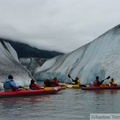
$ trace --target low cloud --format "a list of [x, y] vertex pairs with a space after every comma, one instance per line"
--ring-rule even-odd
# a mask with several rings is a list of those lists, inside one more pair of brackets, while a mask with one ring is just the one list
[[0, 0], [0, 37], [12, 39], [16, 41], [20, 41], [37, 47], [52, 50], [56, 50], [64, 52], [70, 52], [87, 43], [93, 40], [98, 37], [105, 32], [115, 26], [119, 24], [120, 19], [119, 10], [120, 12], [120, 8], [119, 6], [120, 2], [119, 0], [113, 1], [115, 0], [90, 0], [92, 1], [84, 0], [58, 0], [60, 1], [52, 0], [4, 0], [6, 1]]

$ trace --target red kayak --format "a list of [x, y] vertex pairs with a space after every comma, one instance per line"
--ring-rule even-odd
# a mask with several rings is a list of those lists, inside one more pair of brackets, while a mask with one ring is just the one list
[[82, 90], [96, 90], [109, 89], [120, 89], [120, 86], [87, 86], [85, 87], [81, 87]]
[[16, 97], [23, 96], [27, 96], [40, 95], [50, 94], [54, 94], [60, 91], [61, 90], [63, 89], [60, 87], [55, 87], [53, 88], [45, 88], [37, 90], [24, 90], [9, 92], [0, 92], [0, 98], [11, 97]]

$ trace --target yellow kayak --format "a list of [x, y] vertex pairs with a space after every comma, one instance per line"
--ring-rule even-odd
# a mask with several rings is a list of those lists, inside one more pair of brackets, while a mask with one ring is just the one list
[[66, 84], [65, 86], [68, 88], [80, 88], [80, 85], [78, 84]]
[[78, 84], [69, 84], [63, 83], [59, 83], [61, 87], [62, 86], [63, 86], [67, 88], [78, 88], [76, 89], [80, 88], [80, 85]]
[[53, 87], [41, 87], [45, 89], [44, 90], [56, 89], [60, 88], [63, 89], [67, 88], [64, 86], [57, 86]]

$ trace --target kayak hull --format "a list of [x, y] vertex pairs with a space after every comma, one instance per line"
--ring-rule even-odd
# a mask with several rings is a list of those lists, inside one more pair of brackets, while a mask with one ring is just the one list
[[68, 88], [80, 88], [80, 85], [76, 84], [66, 84], [65, 86]]
[[89, 86], [87, 87], [81, 87], [82, 90], [97, 90], [110, 89], [120, 89], [120, 86]]
[[80, 85], [78, 84], [72, 84], [60, 83], [60, 85], [65, 87], [66, 88], [76, 88], [76, 89], [80, 88]]
[[47, 90], [48, 89], [54, 88], [61, 87], [61, 89], [66, 89], [66, 86], [62, 86], [64, 85], [60, 86], [62, 85], [58, 86], [50, 87], [42, 87]]
[[40, 95], [53, 94], [54, 94], [60, 91], [61, 90], [63, 89], [60, 87], [56, 87], [54, 88], [47, 88], [36, 90], [24, 90], [9, 92], [0, 92], [0, 98], [13, 97], [27, 96]]

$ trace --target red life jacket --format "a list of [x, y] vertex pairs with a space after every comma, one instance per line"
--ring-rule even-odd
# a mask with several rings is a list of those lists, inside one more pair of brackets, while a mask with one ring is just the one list
[[32, 84], [30, 84], [29, 88], [30, 86], [30, 89], [34, 90], [41, 89], [41, 87], [34, 83]]
[[56, 80], [52, 80], [53, 87], [54, 86], [59, 86], [59, 84]]
[[94, 82], [94, 86], [100, 86], [100, 82], [96, 80]]
[[44, 85], [47, 87], [51, 87], [51, 81], [47, 79], [48, 80], [44, 81]]

